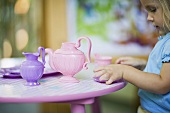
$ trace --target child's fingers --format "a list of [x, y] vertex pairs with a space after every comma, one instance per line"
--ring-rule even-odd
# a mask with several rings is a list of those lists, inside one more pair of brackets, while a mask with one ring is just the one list
[[109, 80], [110, 76], [109, 73], [104, 73], [100, 78], [99, 80], [101, 81], [104, 80]]
[[133, 65], [133, 62], [129, 60], [126, 61], [120, 63], [126, 65]]
[[122, 57], [118, 59], [114, 62], [117, 64], [122, 64], [120, 63], [128, 59], [127, 57]]
[[116, 80], [115, 76], [111, 76], [108, 80], [107, 82], [106, 80], [106, 84], [108, 84], [108, 85], [113, 83], [115, 80], [116, 82]]
[[99, 70], [101, 71], [96, 71], [95, 73], [95, 77], [102, 76], [104, 73], [105, 75], [105, 70]]
[[103, 66], [102, 66], [100, 66], [96, 68], [92, 71], [97, 72], [105, 69], [104, 68]]
[[116, 60], [115, 63], [116, 64], [120, 64], [122, 60], [122, 58], [120, 58]]

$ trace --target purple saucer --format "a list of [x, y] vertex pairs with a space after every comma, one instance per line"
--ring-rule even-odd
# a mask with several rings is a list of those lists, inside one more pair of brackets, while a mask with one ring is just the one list
[[[1, 75], [5, 78], [22, 78], [20, 74], [20, 66], [14, 66], [16, 67], [4, 68], [0, 68], [0, 75]], [[44, 71], [43, 75], [45, 76], [49, 76], [59, 74], [59, 72], [55, 71], [50, 68], [45, 68]]]
[[16, 67], [6, 68], [1, 68], [0, 71], [1, 75], [5, 78], [21, 78], [20, 73], [20, 66], [14, 66]]
[[101, 77], [99, 76], [97, 77], [93, 77], [94, 81], [102, 83], [104, 83], [108, 80], [102, 80], [98, 79]]
[[20, 72], [19, 74], [11, 73], [6, 73], [2, 75], [4, 76], [2, 77], [7, 78], [21, 78]]
[[[93, 77], [94, 81], [101, 83], [104, 83], [108, 80], [102, 80], [98, 79], [100, 78], [100, 76], [98, 77]], [[121, 79], [119, 80], [117, 80], [112, 83], [115, 83], [122, 82], [124, 80]]]

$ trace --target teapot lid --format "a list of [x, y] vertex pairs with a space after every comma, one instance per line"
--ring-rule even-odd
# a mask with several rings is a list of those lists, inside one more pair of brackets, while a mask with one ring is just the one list
[[62, 43], [62, 47], [54, 52], [56, 54], [63, 54], [67, 55], [74, 54], [85, 54], [83, 52], [79, 50], [75, 47], [75, 43], [65, 42], [66, 43]]

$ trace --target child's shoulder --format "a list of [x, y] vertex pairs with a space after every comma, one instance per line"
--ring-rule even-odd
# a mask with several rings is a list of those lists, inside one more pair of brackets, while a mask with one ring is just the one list
[[163, 45], [162, 44], [163, 49], [163, 53], [167, 54], [168, 53], [169, 55], [170, 51], [170, 35], [168, 36], [167, 36], [165, 41]]
[[160, 37], [162, 37], [168, 39], [170, 39], [170, 33], [169, 31], [166, 35]]
[[170, 45], [170, 33], [165, 34], [167, 35], [161, 36], [161, 37], [164, 41], [165, 42], [165, 46], [168, 45]]

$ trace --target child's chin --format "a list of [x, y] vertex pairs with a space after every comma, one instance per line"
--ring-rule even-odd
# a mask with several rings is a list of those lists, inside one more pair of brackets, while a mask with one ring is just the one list
[[167, 34], [169, 32], [159, 31], [158, 32], [160, 36], [162, 36]]

